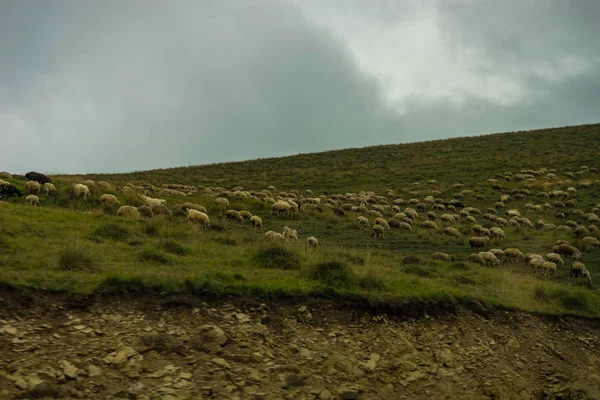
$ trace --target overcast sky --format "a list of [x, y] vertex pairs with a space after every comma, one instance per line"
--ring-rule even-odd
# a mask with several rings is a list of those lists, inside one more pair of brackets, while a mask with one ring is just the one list
[[600, 122], [600, 0], [179, 0], [44, 0], [0, 0], [0, 169], [22, 174], [30, 170], [51, 173], [121, 172], [277, 156], [363, 146]]

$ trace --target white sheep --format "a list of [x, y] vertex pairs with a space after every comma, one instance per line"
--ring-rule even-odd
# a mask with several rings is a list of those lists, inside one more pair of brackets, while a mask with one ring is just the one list
[[91, 194], [89, 190], [88, 186], [84, 185], [85, 184], [74, 183], [73, 186], [73, 192], [76, 197], [80, 197], [83, 195], [84, 199], [85, 198]]
[[292, 209], [293, 209], [292, 205], [287, 202], [287, 201], [280, 200], [275, 202], [272, 206], [272, 214], [277, 214], [278, 216], [281, 212], [285, 213], [290, 217], [292, 217], [293, 213]]
[[379, 217], [375, 219], [375, 224], [383, 226], [386, 230], [390, 230], [390, 227], [387, 221], [383, 218], [382, 218]]
[[374, 225], [372, 229], [371, 237], [385, 239], [384, 234], [385, 229], [380, 225]]
[[445, 229], [444, 227], [443, 233], [449, 236], [460, 237], [461, 237], [461, 233], [456, 228], [452, 227], [446, 227]]
[[41, 189], [41, 186], [39, 182], [35, 181], [27, 181], [25, 184], [25, 186], [27, 193], [32, 194], [39, 194]]
[[488, 251], [489, 252], [482, 252], [478, 253], [483, 259], [485, 264], [488, 265], [500, 265], [500, 261], [499, 260], [493, 253]]
[[56, 193], [57, 191], [56, 187], [51, 183], [47, 182], [44, 184], [44, 188], [47, 196], [48, 195], [51, 193]]
[[267, 240], [278, 241], [287, 242], [287, 240], [281, 233], [272, 231], [267, 231], [265, 234], [265, 239]]
[[492, 227], [491, 229], [490, 227], [490, 232], [492, 236], [492, 237], [500, 239], [506, 239], [506, 235], [504, 231], [501, 228], [497, 227]]
[[455, 260], [455, 257], [446, 253], [439, 252], [435, 252], [432, 256], [433, 259], [450, 262]]
[[295, 239], [298, 244], [299, 240], [298, 235], [301, 231], [301, 226], [297, 229], [292, 229], [286, 226], [284, 226], [282, 234], [286, 239], [291, 238]]
[[117, 197], [111, 194], [103, 194], [100, 198], [101, 203], [104, 208], [116, 207], [120, 207], [121, 204]]
[[34, 206], [40, 205], [40, 200], [38, 196], [36, 195], [30, 194], [32, 195], [28, 195], [25, 200], [29, 205]]
[[163, 199], [156, 198], [152, 198], [145, 195], [139, 195], [140, 198], [146, 206], [151, 207], [153, 207], [161, 204], [166, 206], [167, 204], [167, 200]]
[[188, 224], [196, 224], [194, 223], [200, 224], [200, 227], [207, 231], [210, 226], [210, 218], [206, 213], [189, 208], [187, 210], [187, 214]]
[[372, 227], [369, 221], [366, 217], [362, 216], [360, 216], [357, 218], [359, 225], [364, 225], [368, 228]]
[[317, 239], [313, 236], [309, 236], [306, 240], [307, 240], [306, 247], [306, 252], [308, 252], [308, 248], [310, 247], [314, 249], [315, 249], [318, 247], [319, 243]]
[[139, 212], [136, 207], [125, 205], [126, 206], [121, 206], [117, 211], [117, 215], [122, 218], [131, 219], [139, 219], [141, 216]]
[[223, 197], [219, 197], [215, 199], [214, 203], [217, 208], [222, 212], [229, 206], [229, 201], [227, 198]]
[[254, 229], [257, 229], [262, 231], [262, 223], [263, 225], [262, 219], [258, 216], [255, 215], [250, 218], [250, 221]]

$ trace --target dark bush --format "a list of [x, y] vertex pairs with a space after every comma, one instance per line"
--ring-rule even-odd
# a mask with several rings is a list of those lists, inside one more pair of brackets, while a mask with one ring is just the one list
[[138, 259], [144, 262], [149, 261], [154, 262], [160, 264], [169, 264], [170, 260], [167, 258], [166, 254], [158, 250], [149, 248], [141, 250], [138, 254]]
[[102, 225], [95, 230], [95, 235], [102, 238], [118, 241], [125, 241], [130, 238], [131, 234], [130, 230], [125, 226], [114, 223], [110, 223]]
[[168, 239], [159, 243], [159, 248], [160, 248], [168, 253], [179, 255], [181, 256], [186, 255], [190, 253], [190, 250], [182, 245], [180, 243], [170, 239]]
[[289, 269], [300, 269], [300, 258], [297, 253], [291, 251], [279, 246], [267, 247], [269, 248], [260, 249], [254, 258], [255, 262], [261, 267], [266, 268]]
[[73, 271], [94, 270], [98, 267], [86, 249], [76, 246], [74, 247], [68, 247], [63, 249], [59, 252], [58, 263], [60, 269]]
[[349, 266], [340, 262], [335, 261], [331, 261], [318, 264], [313, 267], [310, 275], [312, 279], [317, 280], [328, 286], [336, 288], [350, 288], [354, 286], [357, 280], [357, 278]]

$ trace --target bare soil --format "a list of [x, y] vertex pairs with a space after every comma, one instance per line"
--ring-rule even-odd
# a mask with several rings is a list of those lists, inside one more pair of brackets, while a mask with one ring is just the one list
[[480, 305], [455, 305], [424, 303], [397, 308], [372, 307], [353, 300], [344, 301], [314, 298], [270, 299], [227, 298], [209, 299], [192, 296], [159, 297], [146, 294], [100, 297], [75, 301], [67, 296], [9, 291], [0, 291], [0, 399], [49, 398], [76, 399], [495, 399], [600, 399], [600, 321], [580, 318], [538, 316], [520, 312], [494, 309]]

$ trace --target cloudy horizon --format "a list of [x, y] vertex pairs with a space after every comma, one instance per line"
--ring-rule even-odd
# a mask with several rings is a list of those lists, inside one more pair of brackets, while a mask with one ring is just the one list
[[22, 1], [0, 0], [0, 125], [3, 153], [0, 169], [20, 174], [32, 170], [49, 173], [113, 173], [274, 157], [321, 151], [584, 124], [599, 123], [600, 102], [600, 3], [594, 0], [567, 2], [559, 0], [509, 0], [501, 2], [470, 0], [374, 0], [368, 3], [360, 0], [183, 0], [176, 2], [145, 0], [82, 2], [76, 0]]

